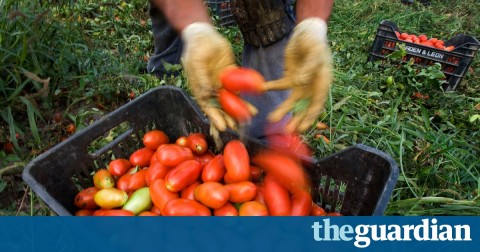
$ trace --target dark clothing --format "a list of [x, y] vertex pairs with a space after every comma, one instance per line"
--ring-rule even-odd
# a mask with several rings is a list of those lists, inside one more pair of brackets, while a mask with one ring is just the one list
[[237, 25], [241, 31], [246, 44], [258, 47], [262, 46], [265, 47], [283, 38], [290, 33], [294, 26], [294, 22], [287, 8], [289, 7], [285, 0], [234, 0], [233, 5], [232, 12]]

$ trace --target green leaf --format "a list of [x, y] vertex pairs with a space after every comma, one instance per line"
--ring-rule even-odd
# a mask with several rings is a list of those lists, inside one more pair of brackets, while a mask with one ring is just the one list
[[476, 122], [474, 121], [479, 120], [480, 122], [480, 114], [476, 114], [471, 116], [470, 115], [469, 122], [471, 123]]
[[27, 106], [27, 112], [29, 124], [32, 134], [36, 143], [39, 144], [41, 143], [39, 132], [37, 126], [36, 119], [36, 115], [43, 120], [40, 113], [37, 109], [28, 99], [24, 97], [20, 97], [21, 101]]
[[0, 193], [6, 188], [7, 184], [7, 182], [2, 180], [1, 178], [0, 181]]

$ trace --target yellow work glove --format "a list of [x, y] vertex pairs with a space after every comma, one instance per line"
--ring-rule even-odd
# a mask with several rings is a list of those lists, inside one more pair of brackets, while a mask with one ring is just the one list
[[200, 107], [217, 129], [223, 132], [228, 127], [234, 129], [236, 126], [235, 121], [216, 105], [211, 101], [216, 97], [218, 89], [222, 86], [219, 81], [219, 74], [224, 68], [235, 65], [235, 61], [232, 49], [230, 43], [221, 35], [217, 31], [214, 26], [208, 23], [199, 23], [191, 24], [185, 27], [181, 34], [184, 47], [182, 54], [182, 61], [192, 93]]
[[276, 122], [283, 118], [286, 114], [294, 109], [295, 104], [299, 101], [304, 99], [308, 100], [309, 104], [307, 108], [301, 111], [295, 113], [285, 129], [289, 132], [303, 132], [310, 127], [322, 112], [329, 90], [332, 80], [332, 66], [331, 53], [327, 41], [327, 25], [325, 21], [319, 18], [309, 18], [300, 22], [295, 28], [285, 50], [285, 68], [283, 78], [266, 83], [265, 90], [279, 90], [292, 89], [291, 95], [281, 104], [274, 111], [269, 114], [268, 119], [272, 122]]

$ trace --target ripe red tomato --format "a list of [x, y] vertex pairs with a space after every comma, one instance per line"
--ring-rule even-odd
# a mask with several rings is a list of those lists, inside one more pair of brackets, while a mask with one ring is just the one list
[[128, 186], [127, 193], [135, 191], [143, 187], [146, 187], [146, 179], [147, 169], [141, 169], [134, 173], [133, 173], [129, 180]]
[[428, 40], [426, 35], [422, 34], [418, 36], [418, 37], [421, 43], [422, 42], [426, 42]]
[[263, 170], [256, 166], [250, 165], [250, 179], [253, 181], [260, 181], [263, 176]]
[[310, 214], [312, 216], [326, 216], [326, 212], [322, 207], [315, 203], [313, 203]]
[[311, 189], [307, 174], [305, 172], [300, 162], [291, 156], [278, 152], [270, 150], [267, 150], [262, 152], [257, 155], [252, 159], [253, 163], [264, 170], [267, 175], [270, 174], [274, 176], [277, 181], [287, 188], [289, 192], [294, 193], [299, 190], [302, 191], [310, 191]]
[[81, 209], [75, 212], [75, 216], [92, 216], [94, 212], [94, 210], [85, 209]]
[[269, 214], [267, 207], [263, 204], [257, 201], [250, 201], [243, 203], [240, 207], [239, 212], [239, 216], [268, 216]]
[[108, 171], [107, 169], [101, 169], [96, 172], [95, 173], [93, 179], [94, 184], [97, 189], [111, 188], [114, 187], [115, 182], [112, 176]]
[[201, 184], [201, 183], [197, 181], [185, 188], [180, 192], [180, 196], [181, 198], [195, 200], [194, 191], [195, 193], [195, 188]]
[[233, 181], [232, 178], [231, 180], [228, 173], [225, 173], [223, 180], [224, 184], [236, 183], [235, 182], [237, 181]]
[[159, 216], [159, 215], [154, 213], [150, 211], [144, 211], [139, 214], [137, 215], [140, 216]]
[[143, 141], [144, 146], [154, 151], [156, 151], [158, 147], [162, 144], [166, 144], [169, 143], [169, 138], [163, 131], [159, 130], [151, 130], [146, 133], [143, 137], [142, 141]]
[[307, 192], [305, 192], [299, 191], [292, 195], [291, 200], [292, 210], [291, 215], [294, 216], [307, 216], [310, 214], [312, 207], [312, 200], [311, 195]]
[[131, 163], [126, 159], [122, 158], [117, 158], [119, 159], [112, 160], [109, 164], [108, 168], [107, 168], [111, 175], [118, 177], [122, 176], [126, 172], [132, 167]]
[[158, 162], [154, 162], [156, 163], [152, 163], [148, 169], [145, 175], [145, 180], [148, 187], [154, 180], [159, 178], [164, 179], [166, 175], [171, 168], [168, 167], [163, 165]]
[[100, 210], [96, 210], [93, 214], [93, 216], [135, 216], [132, 212], [127, 210], [113, 209], [107, 210], [109, 209], [98, 209]]
[[94, 200], [94, 196], [98, 191], [99, 190], [95, 187], [89, 187], [79, 192], [75, 197], [74, 202], [75, 206], [81, 209], [94, 209], [98, 207]]
[[[154, 181], [153, 181], [149, 188], [150, 189], [150, 193], [154, 206], [164, 215], [163, 209], [168, 202], [179, 197], [178, 193], [172, 192], [166, 189], [165, 182], [163, 179], [158, 179]], [[152, 208], [152, 212], [154, 212], [153, 210]]]
[[212, 160], [215, 156], [212, 152], [208, 150], [207, 152], [202, 155], [199, 155], [194, 157], [195, 159], [196, 160], [204, 164], [208, 163], [211, 159]]
[[224, 164], [229, 178], [231, 182], [236, 182], [245, 181], [249, 180], [250, 176], [250, 161], [248, 152], [245, 146], [241, 141], [237, 140], [230, 140], [226, 145], [224, 149]]
[[297, 155], [301, 155], [311, 157], [313, 152], [309, 146], [308, 147], [307, 141], [303, 140], [301, 136], [297, 134], [294, 133], [290, 134], [276, 134], [267, 136], [268, 144], [273, 148], [291, 152]]
[[257, 187], [253, 182], [249, 181], [241, 181], [243, 182], [238, 182], [225, 185], [226, 190], [229, 192], [230, 198], [229, 196], [229, 201], [235, 203], [241, 203], [254, 200], [256, 196], [257, 192]]
[[160, 210], [155, 205], [154, 204], [150, 210], [150, 212], [151, 212], [159, 216], [163, 215], [162, 214]]
[[224, 158], [222, 154], [219, 154], [216, 156], [207, 163], [205, 165], [202, 172], [202, 181], [205, 182], [213, 181], [214, 182], [218, 182], [222, 180], [225, 174], [226, 170], [224, 164]]
[[218, 100], [220, 105], [225, 112], [235, 120], [239, 122], [247, 122], [251, 120], [251, 116], [250, 111], [247, 105], [240, 97], [233, 93], [224, 89], [220, 89], [218, 92]]
[[237, 216], [239, 215], [238, 211], [231, 203], [227, 202], [221, 207], [213, 210], [214, 214], [214, 216]]
[[175, 143], [180, 146], [185, 147], [187, 147], [188, 143], [188, 140], [186, 136], [182, 136], [178, 138]]
[[220, 73], [220, 80], [224, 89], [234, 93], [243, 92], [257, 94], [259, 94], [265, 91], [264, 88], [265, 79], [259, 72], [255, 70], [250, 68], [240, 67], [230, 67], [232, 68], [227, 68]]
[[156, 155], [155, 153], [153, 156], [152, 154], [152, 158], [150, 160], [150, 165], [154, 164], [154, 163], [158, 162]]
[[174, 199], [168, 202], [165, 206], [163, 212], [163, 216], [211, 216], [211, 211], [205, 206], [193, 200], [185, 199]]
[[194, 194], [195, 200], [196, 200], [208, 207], [215, 209], [222, 207], [229, 199], [229, 191], [225, 187], [225, 186], [217, 182], [206, 182], [196, 187]]
[[257, 184], [256, 187], [257, 185], [257, 192], [256, 196], [254, 200], [259, 202], [263, 204], [265, 204], [264, 195], [264, 188], [263, 184], [261, 185]]
[[173, 192], [178, 192], [197, 181], [202, 171], [203, 165], [199, 162], [195, 160], [188, 160], [183, 162], [168, 172], [165, 178], [165, 184], [167, 189]]
[[131, 154], [129, 160], [133, 167], [134, 166], [138, 166], [141, 168], [146, 167], [150, 165], [150, 161], [155, 152], [155, 151], [152, 150], [146, 147], [145, 147], [135, 151], [135, 152]]
[[133, 176], [131, 175], [137, 171], [137, 168], [131, 168], [123, 175], [119, 178], [118, 177], [116, 188], [123, 191], [128, 191], [129, 187], [130, 178]]
[[327, 216], [342, 216], [344, 215], [338, 212], [330, 212], [325, 215]]
[[208, 148], [208, 144], [206, 138], [206, 136], [202, 133], [191, 133], [187, 138], [187, 146], [192, 150], [193, 154], [198, 155], [202, 155], [207, 152]]
[[272, 174], [267, 173], [264, 180], [264, 195], [265, 205], [267, 206], [269, 214], [273, 216], [287, 216], [291, 215], [292, 209], [291, 201], [290, 196], [286, 188], [281, 185], [273, 176]]
[[187, 160], [192, 160], [194, 157], [192, 152], [189, 148], [185, 147], [182, 147], [175, 144], [167, 144], [156, 152], [157, 160], [163, 165], [170, 167], [174, 167]]

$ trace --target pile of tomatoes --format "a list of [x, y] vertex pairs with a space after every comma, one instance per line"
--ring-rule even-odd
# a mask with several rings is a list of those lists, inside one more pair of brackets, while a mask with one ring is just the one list
[[443, 50], [447, 51], [451, 51], [455, 49], [454, 45], [446, 46], [444, 45], [444, 41], [433, 37], [432, 38], [428, 38], [427, 36], [423, 34], [419, 35], [405, 33], [405, 32], [401, 33], [397, 31], [395, 31], [396, 36], [401, 40], [408, 42], [422, 45], [432, 47]]
[[294, 156], [278, 150], [266, 149], [251, 158], [245, 146], [240, 140], [232, 140], [227, 143], [221, 153], [215, 154], [209, 149], [206, 137], [203, 133], [192, 133], [172, 141], [162, 130], [154, 129], [146, 133], [143, 138], [143, 147], [133, 152], [128, 158], [117, 158], [109, 162], [108, 166], [95, 172], [93, 176], [93, 186], [80, 191], [73, 201], [78, 209], [74, 215], [81, 216], [89, 215], [98, 216], [264, 216], [270, 215], [281, 216], [293, 215], [298, 216], [312, 215], [316, 216], [333, 215], [342, 215], [336, 212], [326, 213], [324, 209], [313, 202], [310, 193], [311, 188], [309, 180], [301, 164]]

